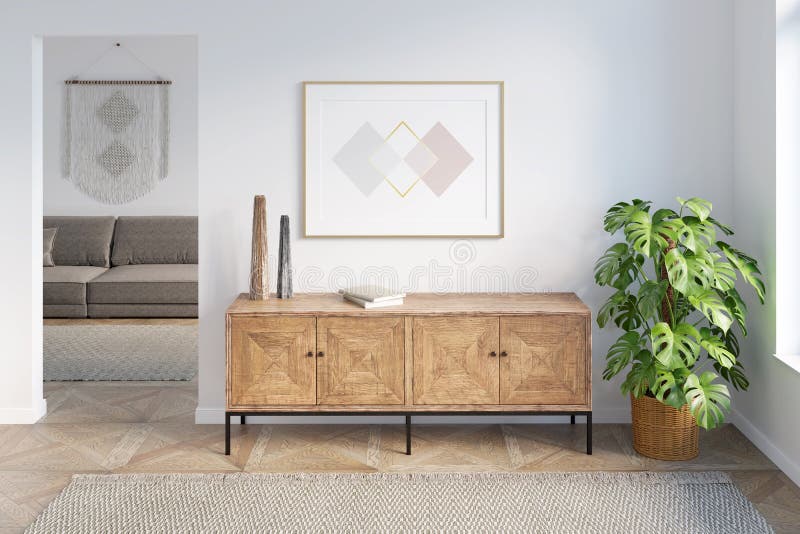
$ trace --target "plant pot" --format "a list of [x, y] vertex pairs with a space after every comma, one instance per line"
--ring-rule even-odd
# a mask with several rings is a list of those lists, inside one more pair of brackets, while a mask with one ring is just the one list
[[699, 454], [698, 433], [698, 428], [687, 404], [680, 410], [664, 404], [652, 397], [644, 396], [637, 398], [631, 396], [633, 441], [634, 448], [638, 453], [651, 458], [663, 460], [689, 460], [694, 458]]

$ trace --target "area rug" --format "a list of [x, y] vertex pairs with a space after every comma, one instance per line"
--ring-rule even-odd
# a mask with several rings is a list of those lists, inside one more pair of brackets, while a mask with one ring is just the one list
[[161, 325], [132, 325], [111, 324], [107, 325], [44, 325], [44, 381], [72, 381], [76, 380], [97, 381], [130, 381], [191, 380], [197, 372], [198, 344], [198, 325], [165, 324]]
[[725, 474], [717, 472], [635, 473], [587, 473], [367, 474], [197, 474], [75, 475], [67, 487], [34, 522], [27, 532], [167, 532], [368, 531], [513, 531], [558, 533], [635, 532], [660, 533], [771, 533], [770, 526]]

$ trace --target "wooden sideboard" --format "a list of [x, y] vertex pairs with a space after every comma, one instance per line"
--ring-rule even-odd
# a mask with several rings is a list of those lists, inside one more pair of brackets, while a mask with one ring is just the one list
[[587, 416], [587, 454], [591, 454], [591, 313], [588, 307], [573, 293], [544, 293], [540, 294], [416, 294], [407, 296], [402, 306], [365, 310], [333, 294], [296, 294], [293, 298], [252, 301], [243, 293], [229, 306], [226, 316], [226, 455], [230, 452], [230, 418], [238, 415], [244, 424], [246, 415], [405, 415], [407, 454], [411, 452], [411, 415], [570, 415], [573, 425], [577, 414]]

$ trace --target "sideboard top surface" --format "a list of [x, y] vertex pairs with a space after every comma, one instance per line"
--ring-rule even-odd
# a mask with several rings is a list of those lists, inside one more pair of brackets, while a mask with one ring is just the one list
[[250, 300], [247, 294], [242, 292], [228, 308], [227, 313], [231, 315], [285, 314], [306, 315], [342, 315], [355, 316], [378, 315], [518, 315], [545, 313], [591, 315], [590, 309], [573, 293], [538, 293], [484, 294], [480, 293], [460, 294], [446, 294], [418, 293], [406, 295], [404, 305], [370, 309], [364, 309], [343, 299], [338, 293], [307, 293], [295, 294], [291, 299], [279, 299], [272, 294], [268, 300]]

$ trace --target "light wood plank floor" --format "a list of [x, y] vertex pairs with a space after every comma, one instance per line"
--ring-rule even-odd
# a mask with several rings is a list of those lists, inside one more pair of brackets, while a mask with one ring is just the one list
[[638, 456], [631, 447], [630, 425], [595, 425], [594, 456], [584, 455], [585, 428], [582, 424], [506, 425], [462, 425], [414, 426], [412, 456], [405, 456], [403, 426], [355, 425], [302, 426], [288, 425], [233, 427], [232, 456], [223, 456], [224, 436], [223, 425], [194, 425], [195, 383], [47, 383], [48, 414], [38, 425], [0, 426], [0, 531], [19, 532], [64, 488], [73, 473], [202, 472], [250, 471], [259, 472], [303, 471], [537, 471], [615, 470], [722, 470], [727, 471], [778, 532], [800, 532], [800, 490], [736, 429], [729, 425], [711, 433], [701, 432], [701, 455], [689, 463], [658, 462]]

